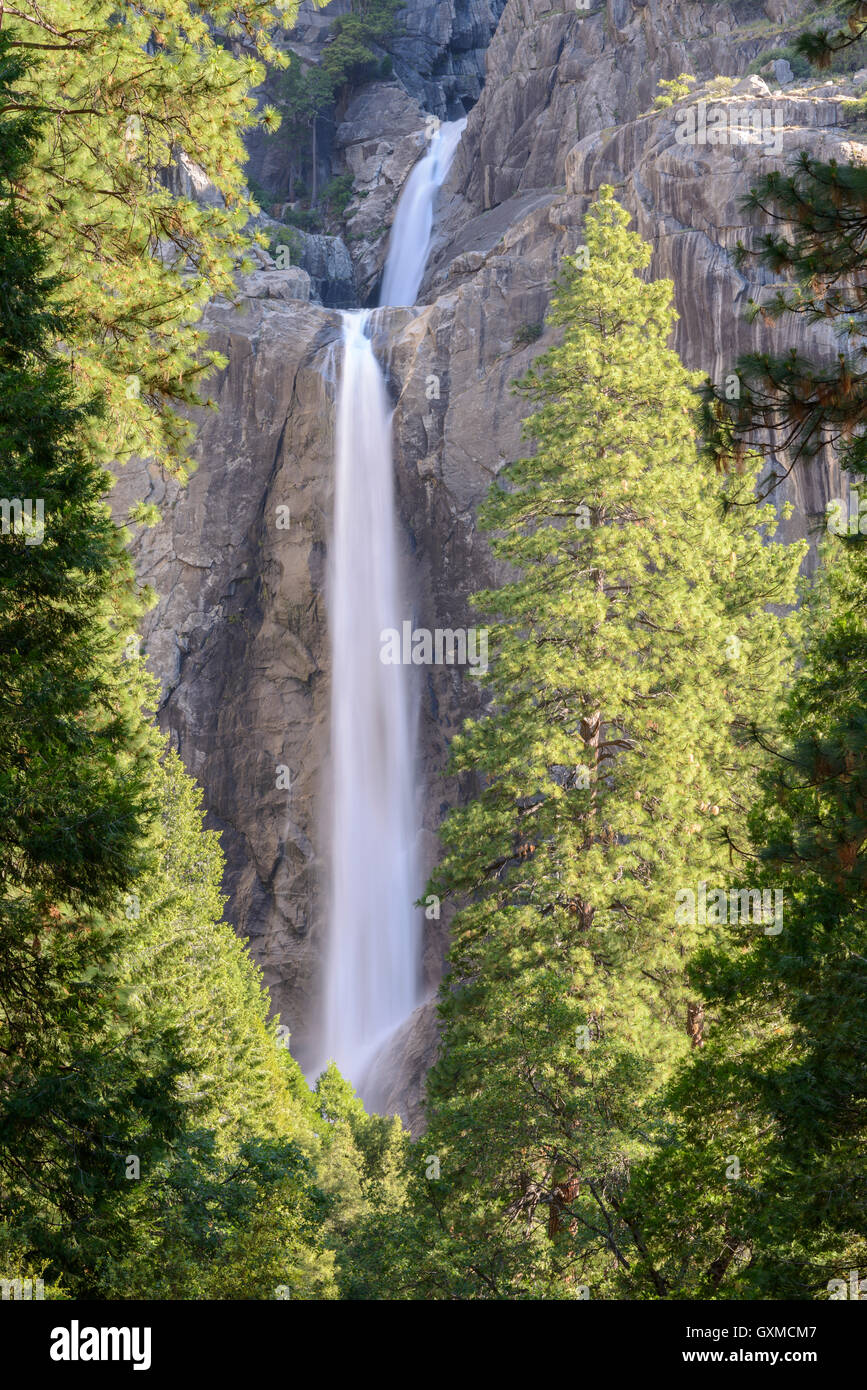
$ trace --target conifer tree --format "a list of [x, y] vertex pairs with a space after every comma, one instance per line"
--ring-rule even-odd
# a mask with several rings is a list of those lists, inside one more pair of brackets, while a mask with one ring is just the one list
[[572, 1297], [585, 1285], [599, 1297], [635, 1255], [636, 1234], [620, 1218], [631, 1168], [662, 1140], [667, 1118], [659, 1093], [677, 1059], [702, 1042], [702, 1006], [685, 979], [685, 962], [715, 927], [675, 920], [676, 895], [704, 880], [727, 882], [725, 835], [741, 831], [754, 793], [755, 757], [744, 752], [750, 725], [766, 725], [787, 666], [786, 624], [767, 607], [791, 604], [801, 550], [770, 543], [774, 515], [752, 507], [752, 470], [725, 483], [726, 509], [698, 447], [695, 382], [666, 344], [674, 321], [670, 283], [641, 280], [651, 249], [627, 230], [628, 216], [605, 187], [586, 218], [586, 250], [566, 260], [548, 322], [562, 332], [519, 385], [535, 409], [526, 426], [536, 452], [506, 469], [480, 513], [497, 558], [511, 565], [512, 579], [476, 599], [491, 621], [490, 713], [453, 740], [452, 771], [478, 777], [480, 792], [442, 826], [443, 857], [429, 890], [458, 900], [448, 978], [441, 994], [443, 1049], [428, 1082], [428, 1129], [416, 1154], [413, 1186], [416, 1222], [403, 1223], [394, 1268], [407, 1289], [443, 1297]]
[[[286, 56], [273, 42], [274, 28], [294, 24], [298, 0], [42, 0], [4, 10], [3, 31], [15, 51], [40, 55], [38, 68], [22, 68], [2, 110], [46, 116], [32, 153], [26, 200], [42, 226], [51, 272], [59, 277], [69, 305], [65, 334], [80, 396], [104, 396], [108, 413], [90, 441], [105, 460], [150, 454], [183, 476], [192, 424], [176, 407], [197, 403], [200, 381], [222, 358], [209, 350], [198, 324], [204, 305], [217, 294], [235, 296], [234, 271], [250, 241], [245, 228], [254, 207], [244, 184], [244, 132], [256, 124], [274, 130], [280, 118], [270, 105], [260, 109], [253, 92], [266, 76], [262, 60], [282, 67]], [[208, 206], [173, 191], [166, 172], [182, 156], [195, 163], [214, 186], [215, 196]]]
[[[788, 170], [774, 170], [760, 179], [743, 201], [744, 210], [765, 219], [768, 226], [750, 247], [737, 246], [736, 263], [754, 258], [776, 278], [774, 292], [749, 305], [751, 318], [772, 321], [792, 314], [837, 331], [838, 348], [812, 359], [794, 349], [782, 354], [758, 352], [745, 355], [735, 364], [740, 383], [737, 396], [706, 383], [704, 430], [721, 466], [729, 467], [750, 446], [767, 453], [769, 440], [774, 448], [773, 463], [784, 459], [786, 470], [812, 462], [829, 451], [836, 453], [842, 466], [857, 475], [867, 471], [864, 425], [867, 420], [867, 382], [863, 343], [867, 298], [863, 272], [867, 250], [867, 174], [861, 164], [823, 161], [802, 150]], [[834, 10], [815, 4], [815, 23], [795, 40], [796, 50], [822, 69], [867, 35], [867, 9], [862, 0], [846, 0]], [[765, 491], [770, 493], [782, 477], [777, 466], [771, 468]], [[863, 101], [849, 104], [863, 109]]]
[[[5, 1275], [43, 1276], [54, 1293], [94, 1297], [274, 1297], [278, 1287], [304, 1298], [333, 1290], [333, 1256], [323, 1250], [322, 1223], [328, 1204], [313, 1177], [315, 1142], [305, 1107], [303, 1077], [278, 1041], [258, 972], [222, 915], [222, 859], [215, 837], [202, 830], [200, 796], [146, 713], [154, 693], [136, 651], [135, 624], [144, 606], [123, 541], [103, 499], [110, 480], [86, 447], [86, 422], [99, 403], [77, 403], [69, 364], [53, 347], [66, 322], [56, 283], [46, 272], [41, 229], [25, 211], [31, 153], [39, 133], [31, 116], [9, 116], [0, 115], [0, 487], [5, 502], [0, 554], [0, 1265]], [[0, 108], [21, 71], [0, 37]]]
[[[660, 1284], [674, 1296], [820, 1298], [845, 1296], [848, 1273], [867, 1264], [863, 1235], [864, 981], [864, 809], [865, 511], [860, 480], [866, 468], [867, 374], [864, 369], [867, 180], [859, 165], [819, 161], [803, 151], [790, 170], [763, 177], [744, 204], [773, 224], [741, 258], [753, 254], [780, 279], [776, 294], [752, 310], [776, 319], [793, 314], [837, 330], [839, 349], [813, 359], [800, 354], [752, 354], [737, 363], [743, 387], [739, 401], [727, 403], [708, 386], [708, 433], [718, 458], [728, 468], [750, 443], [787, 456], [790, 469], [835, 456], [851, 478], [850, 507], [829, 503], [828, 529], [845, 539], [827, 541], [810, 605], [811, 629], [802, 670], [767, 746], [774, 756], [748, 840], [733, 848], [762, 864], [766, 880], [785, 893], [785, 927], [779, 937], [748, 942], [736, 931], [694, 963], [694, 980], [710, 999], [708, 1046], [672, 1087], [670, 1100], [680, 1117], [674, 1142], [641, 1174], [631, 1198], [647, 1242], [647, 1258], [626, 1282], [632, 1291]], [[799, 50], [822, 68], [865, 36], [867, 8], [850, 0], [798, 40]]]
[[820, 0], [813, 0], [815, 27], [810, 27], [795, 40], [796, 50], [820, 68], [828, 68], [836, 54], [843, 52], [859, 42], [867, 31], [867, 7], [862, 0], [844, 0], [830, 11]]
[[[743, 202], [746, 210], [763, 215], [779, 226], [762, 233], [753, 249], [739, 248], [739, 262], [753, 255], [779, 279], [774, 294], [750, 306], [751, 316], [773, 319], [796, 314], [812, 324], [831, 324], [839, 334], [838, 348], [815, 361], [794, 349], [782, 354], [761, 352], [744, 355], [735, 365], [741, 386], [736, 400], [726, 399], [726, 393], [708, 384], [706, 429], [720, 462], [728, 466], [749, 447], [766, 448], [770, 436], [776, 455], [787, 460], [787, 469], [812, 462], [826, 450], [836, 451], [842, 466], [857, 476], [867, 470], [864, 427], [867, 420], [867, 372], [863, 363], [867, 297], [863, 274], [867, 248], [867, 222], [864, 217], [867, 175], [860, 165], [823, 162], [802, 151], [788, 172], [775, 171], [765, 177]], [[766, 491], [772, 490], [782, 478], [779, 469], [772, 469]]]
[[314, 1133], [312, 1096], [275, 1020], [269, 1020], [269, 997], [246, 946], [222, 917], [225, 898], [220, 889], [224, 865], [218, 834], [203, 828], [202, 794], [173, 752], [166, 751], [158, 768], [159, 815], [152, 866], [135, 881], [131, 902], [132, 924], [107, 984], [123, 1006], [140, 1046], [157, 1049], [165, 1037], [174, 1037], [182, 1065], [176, 1088], [184, 1123], [169, 1152], [140, 1161], [133, 1180], [125, 1172], [121, 1184], [135, 1189], [133, 1203], [121, 1192], [127, 1252], [121, 1259], [115, 1246], [105, 1251], [93, 1285], [103, 1297], [216, 1298], [332, 1297], [334, 1293], [334, 1254], [326, 1249], [326, 1220], [333, 1204], [318, 1182], [316, 1167], [321, 1148]]
[[395, 1229], [402, 1219], [406, 1195], [409, 1138], [398, 1116], [367, 1115], [360, 1100], [332, 1063], [318, 1080], [315, 1088], [316, 1126], [320, 1142], [316, 1163], [317, 1180], [333, 1202], [325, 1227], [325, 1240], [335, 1253], [336, 1276], [341, 1298], [355, 1300], [391, 1297], [387, 1252], [394, 1239]]
[[[102, 499], [109, 480], [82, 444], [86, 420], [97, 404], [76, 404], [69, 365], [54, 353], [53, 343], [65, 320], [55, 305], [37, 227], [26, 213], [26, 174], [38, 134], [32, 117], [4, 115], [0, 119], [0, 490], [4, 507], [0, 555], [0, 1054], [0, 1221], [13, 1220], [25, 1246], [60, 1264], [88, 1263], [87, 1243], [76, 1234], [83, 1211], [95, 1209], [114, 1182], [114, 1153], [141, 1132], [152, 1151], [170, 1143], [182, 1118], [173, 1091], [179, 1065], [170, 1037], [147, 1056], [132, 1037], [126, 1049], [103, 1048], [108, 1005], [98, 981], [116, 953], [116, 924], [124, 921], [124, 894], [147, 863], [149, 828], [155, 805], [152, 771], [161, 739], [141, 715], [146, 694], [138, 662], [124, 659], [142, 604], [123, 543]], [[0, 45], [0, 85], [4, 111], [22, 65]]]
[[751, 820], [751, 841], [739, 846], [741, 854], [758, 857], [764, 881], [785, 895], [782, 932], [754, 937], [732, 926], [718, 950], [702, 953], [693, 966], [695, 985], [708, 998], [708, 1044], [672, 1087], [670, 1102], [678, 1120], [675, 1139], [640, 1177], [630, 1198], [634, 1219], [641, 1224], [646, 1253], [623, 1283], [631, 1297], [656, 1286], [674, 1297], [806, 1298], [851, 1297], [850, 1270], [867, 1270], [867, 1241], [864, 1230], [867, 1084], [867, 615], [864, 600], [867, 560], [863, 544], [833, 540], [810, 602], [811, 638], [772, 745], [774, 761], [763, 777], [764, 796]]

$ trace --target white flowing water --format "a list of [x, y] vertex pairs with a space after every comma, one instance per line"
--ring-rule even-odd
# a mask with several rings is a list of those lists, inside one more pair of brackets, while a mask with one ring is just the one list
[[435, 195], [447, 176], [466, 123], [466, 117], [453, 122], [442, 123], [432, 137], [428, 152], [415, 166], [401, 195], [393, 225], [379, 304], [385, 306], [411, 306], [415, 304], [428, 258], [433, 228], [433, 207]]
[[419, 931], [414, 903], [420, 890], [415, 871], [415, 771], [408, 669], [380, 662], [383, 630], [400, 627], [403, 618], [393, 491], [390, 409], [385, 384], [367, 335], [368, 313], [344, 313], [344, 360], [337, 408], [335, 510], [330, 591], [330, 623], [332, 654], [332, 762], [330, 930], [325, 983], [324, 1051], [356, 1086], [362, 1083], [372, 1055], [416, 1006], [419, 985]]
[[[321, 1056], [331, 1059], [369, 1102], [377, 1097], [376, 1056], [420, 1001], [421, 913], [413, 905], [421, 892], [415, 850], [418, 829], [412, 667], [382, 664], [382, 632], [400, 627], [409, 610], [402, 592], [395, 513], [390, 410], [385, 382], [369, 339], [370, 311], [343, 314], [343, 364], [337, 402], [335, 509], [328, 592], [332, 658], [331, 735], [332, 740], [330, 922], [325, 974]], [[447, 175], [465, 120], [441, 126], [401, 195], [392, 233], [382, 289], [382, 304], [412, 305], [422, 279], [431, 239], [434, 194]]]

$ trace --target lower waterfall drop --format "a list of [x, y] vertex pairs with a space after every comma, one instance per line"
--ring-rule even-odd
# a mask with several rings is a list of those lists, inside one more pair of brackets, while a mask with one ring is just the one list
[[[413, 906], [422, 891], [416, 859], [417, 816], [413, 667], [381, 661], [385, 630], [400, 632], [409, 613], [401, 589], [394, 493], [390, 410], [385, 381], [368, 335], [372, 310], [343, 313], [343, 364], [337, 398], [335, 508], [328, 591], [332, 662], [331, 729], [332, 749], [329, 922], [320, 1056], [334, 1061], [371, 1109], [381, 1097], [376, 1058], [421, 1001], [421, 910]], [[412, 306], [420, 288], [431, 243], [435, 193], [447, 177], [466, 119], [440, 125], [401, 194], [389, 244], [381, 298], [382, 306]]]
[[325, 987], [324, 1052], [354, 1085], [366, 1092], [365, 1077], [374, 1055], [418, 1004], [421, 936], [418, 910], [412, 906], [420, 891], [415, 868], [416, 813], [414, 743], [409, 667], [383, 664], [381, 634], [388, 628], [400, 630], [402, 617], [394, 501], [390, 410], [384, 380], [367, 333], [369, 312], [344, 313], [344, 356], [337, 411], [334, 539], [329, 594], [332, 659], [332, 775], [330, 927]]

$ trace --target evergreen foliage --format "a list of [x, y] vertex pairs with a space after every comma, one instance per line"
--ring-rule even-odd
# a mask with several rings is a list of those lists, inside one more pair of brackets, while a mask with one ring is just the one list
[[685, 978], [685, 962], [714, 928], [675, 923], [676, 894], [703, 879], [728, 882], [726, 835], [741, 834], [756, 790], [754, 754], [746, 752], [750, 727], [768, 725], [788, 665], [786, 625], [768, 607], [791, 604], [801, 549], [772, 544], [773, 516], [735, 503], [753, 487], [752, 471], [726, 485], [727, 509], [699, 451], [694, 382], [666, 343], [674, 321], [670, 283], [642, 281], [651, 250], [625, 228], [629, 218], [606, 187], [585, 222], [588, 259], [567, 258], [548, 321], [563, 333], [519, 385], [536, 408], [526, 425], [536, 452], [505, 470], [481, 512], [495, 554], [515, 577], [476, 600], [492, 620], [491, 714], [468, 725], [452, 746], [452, 772], [474, 774], [482, 788], [468, 807], [450, 813], [441, 831], [444, 855], [429, 891], [458, 898], [448, 979], [440, 996], [444, 1030], [441, 1056], [429, 1079], [425, 1156], [436, 1158], [432, 1178], [417, 1155], [414, 1188], [423, 1226], [413, 1260], [415, 1287], [459, 1297], [574, 1297], [576, 1286], [591, 1284], [597, 1298], [633, 1254], [636, 1235], [619, 1217], [631, 1170], [663, 1141], [669, 1117], [659, 1095], [676, 1062], [701, 1041], [701, 1001]]
[[[18, 188], [38, 135], [31, 117], [7, 117], [0, 119], [0, 295], [0, 491], [7, 500], [43, 506], [41, 528], [11, 523], [0, 537], [0, 694], [3, 706], [0, 771], [0, 1052], [3, 1076], [0, 1121], [0, 1220], [14, 1219], [27, 1245], [70, 1269], [88, 1261], [81, 1212], [98, 1208], [113, 1185], [114, 1152], [145, 1131], [149, 1150], [171, 1143], [181, 1117], [172, 1092], [180, 1063], [170, 1036], [150, 1055], [136, 1042], [120, 1052], [104, 1046], [107, 1022], [101, 982], [114, 957], [116, 917], [122, 914], [122, 896], [146, 863], [149, 825], [155, 804], [151, 772], [157, 737], [141, 719], [142, 682], [137, 663], [122, 659], [141, 607], [131, 566], [102, 499], [109, 479], [82, 446], [83, 422], [96, 413], [96, 404], [76, 405], [68, 365], [53, 354], [53, 340], [64, 320], [48, 301], [53, 287], [32, 219], [22, 209]], [[0, 52], [0, 80], [5, 94], [21, 72], [5, 37]], [[50, 1223], [43, 1218], [46, 1202], [56, 1214]]]
[[[334, 19], [319, 64], [306, 64], [295, 53], [289, 52], [286, 69], [277, 77], [275, 103], [282, 124], [276, 138], [288, 161], [289, 199], [294, 200], [300, 183], [309, 188], [311, 208], [307, 210], [307, 217], [318, 202], [317, 177], [317, 124], [351, 89], [375, 78], [389, 76], [391, 59], [384, 49], [396, 33], [395, 17], [401, 6], [400, 0], [352, 0], [351, 11]], [[335, 211], [342, 213], [351, 191], [352, 175], [343, 174], [338, 179], [348, 180], [345, 197]]]
[[[736, 399], [706, 383], [704, 429], [722, 467], [729, 467], [749, 448], [773, 442], [775, 456], [788, 457], [786, 471], [835, 452], [843, 468], [859, 474], [867, 470], [864, 424], [867, 419], [867, 383], [863, 342], [867, 301], [863, 270], [867, 248], [867, 176], [861, 164], [819, 160], [802, 150], [787, 171], [775, 170], [763, 176], [743, 201], [745, 211], [763, 216], [771, 225], [750, 248], [738, 247], [739, 264], [753, 256], [777, 278], [775, 293], [751, 305], [751, 316], [771, 322], [794, 313], [812, 324], [831, 324], [839, 338], [839, 349], [817, 361], [805, 358], [795, 350], [783, 354], [755, 353], [745, 355], [736, 363], [740, 386]], [[796, 40], [797, 52], [821, 68], [867, 37], [867, 9], [861, 0], [845, 0], [839, 11], [844, 24], [819, 22]], [[783, 475], [771, 468], [766, 489], [770, 493]]]
[[756, 936], [733, 927], [720, 947], [702, 954], [692, 968], [694, 982], [709, 1001], [708, 1045], [671, 1089], [670, 1105], [678, 1117], [677, 1137], [640, 1179], [629, 1199], [633, 1218], [641, 1225], [647, 1254], [625, 1281], [629, 1297], [657, 1287], [671, 1297], [827, 1299], [832, 1282], [867, 1264], [864, 1224], [867, 1084], [867, 888], [865, 864], [867, 789], [867, 613], [864, 601], [867, 560], [862, 546], [832, 541], [811, 600], [812, 625], [802, 667], [782, 712], [773, 763], [763, 775], [764, 794], [751, 819], [751, 840], [740, 852], [758, 857], [763, 880], [784, 891], [784, 924], [781, 934]]
[[[296, 0], [42, 0], [14, 12], [14, 28], [4, 31], [13, 52], [38, 53], [39, 65], [20, 70], [2, 110], [46, 116], [31, 156], [24, 199], [41, 226], [50, 270], [62, 287], [68, 304], [66, 336], [80, 397], [104, 396], [108, 410], [90, 442], [108, 459], [148, 453], [184, 474], [192, 426], [176, 407], [198, 402], [200, 381], [222, 359], [209, 350], [196, 323], [206, 302], [216, 294], [233, 294], [233, 272], [248, 243], [244, 228], [253, 207], [243, 184], [243, 132], [258, 122], [271, 129], [280, 120], [272, 107], [259, 112], [251, 92], [265, 77], [260, 57], [278, 65], [286, 61], [268, 37], [275, 20], [291, 26], [297, 10]], [[208, 207], [171, 191], [164, 174], [182, 152], [202, 169], [222, 196], [222, 205]]]
[[[42, 506], [39, 529], [11, 513], [0, 539], [0, 698], [3, 702], [0, 808], [0, 1256], [4, 1277], [44, 1275], [53, 1294], [98, 1297], [273, 1297], [278, 1286], [301, 1298], [333, 1293], [333, 1255], [324, 1250], [324, 1218], [331, 1204], [314, 1179], [315, 1134], [309, 1123], [310, 1093], [276, 1034], [258, 972], [222, 915], [222, 858], [215, 835], [202, 831], [200, 795], [146, 714], [154, 694], [136, 649], [135, 626], [143, 605], [123, 542], [103, 499], [110, 480], [88, 450], [86, 425], [100, 405], [77, 402], [70, 365], [53, 346], [68, 321], [47, 268], [41, 233], [19, 192], [39, 133], [31, 115], [0, 118], [0, 493]], [[0, 89], [19, 82], [22, 68], [5, 41], [0, 49]]]

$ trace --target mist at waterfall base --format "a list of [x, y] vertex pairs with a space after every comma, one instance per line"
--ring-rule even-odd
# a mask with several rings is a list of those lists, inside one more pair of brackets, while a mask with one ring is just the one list
[[[371, 1109], [385, 1100], [379, 1063], [390, 1040], [421, 1000], [421, 911], [413, 905], [422, 891], [417, 854], [416, 733], [412, 667], [385, 664], [380, 660], [382, 631], [398, 628], [410, 609], [401, 580], [391, 444], [392, 416], [385, 380], [368, 335], [374, 310], [343, 313], [343, 363], [337, 399], [334, 524], [329, 566], [328, 607], [332, 654], [329, 925], [324, 978], [320, 1058], [334, 1061]], [[434, 199], [450, 168], [466, 119], [440, 126], [406, 184], [396, 212], [383, 279], [381, 306], [413, 306], [423, 277], [432, 237]]]

